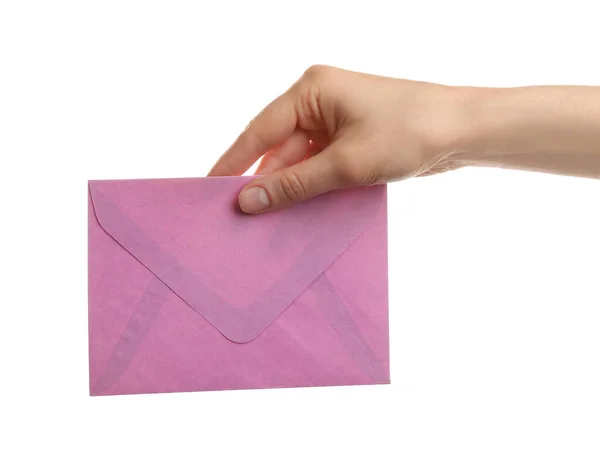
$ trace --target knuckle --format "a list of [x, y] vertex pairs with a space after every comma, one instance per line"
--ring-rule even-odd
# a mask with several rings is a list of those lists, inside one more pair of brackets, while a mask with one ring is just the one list
[[312, 81], [319, 78], [323, 71], [323, 65], [311, 65], [310, 67], [306, 69], [303, 75], [303, 79], [307, 80]]
[[355, 157], [349, 157], [348, 154], [340, 153], [332, 155], [332, 162], [335, 174], [338, 181], [341, 186], [370, 185], [376, 183], [379, 177], [377, 171], [377, 167], [373, 164], [365, 163], [365, 160], [359, 159]]
[[336, 165], [337, 173], [339, 180], [345, 185], [352, 185], [360, 183], [364, 180], [364, 167], [352, 160], [345, 159], [347, 160], [339, 160]]
[[262, 138], [261, 134], [256, 131], [252, 129], [246, 129], [241, 135], [239, 141], [240, 145], [246, 150], [256, 151], [260, 151], [256, 153], [259, 154], [265, 150], [267, 146], [266, 141]]
[[325, 128], [329, 131], [334, 131], [334, 127], [335, 119], [332, 107], [335, 105], [336, 72], [338, 71], [335, 67], [331, 67], [324, 65], [313, 65], [306, 70], [296, 86], [297, 103], [296, 104], [296, 112], [301, 128], [309, 130], [317, 130]]
[[322, 123], [321, 98], [321, 92], [319, 86], [315, 84], [306, 84], [302, 89], [300, 96], [296, 105], [296, 113], [298, 121], [301, 127], [313, 130], [317, 128]]
[[286, 199], [292, 202], [298, 202], [306, 199], [307, 195], [306, 187], [299, 175], [294, 172], [288, 172], [282, 174], [279, 180], [280, 194]]
[[307, 80], [312, 82], [321, 81], [325, 78], [329, 76], [332, 68], [326, 65], [317, 64], [309, 67], [304, 73], [303, 78]]
[[266, 150], [268, 145], [267, 141], [263, 138], [261, 134], [257, 132], [252, 133], [254, 134], [249, 135], [249, 140], [251, 144], [252, 149], [258, 151], [262, 152]]

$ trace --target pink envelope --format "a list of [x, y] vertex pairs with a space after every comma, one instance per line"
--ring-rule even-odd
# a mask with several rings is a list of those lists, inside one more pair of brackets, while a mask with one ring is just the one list
[[285, 210], [257, 216], [242, 214], [237, 205], [237, 194], [253, 176], [172, 179], [106, 180], [89, 182], [89, 364], [90, 396], [105, 395], [244, 389], [377, 384], [390, 384], [389, 362], [386, 187], [382, 185], [332, 192]]

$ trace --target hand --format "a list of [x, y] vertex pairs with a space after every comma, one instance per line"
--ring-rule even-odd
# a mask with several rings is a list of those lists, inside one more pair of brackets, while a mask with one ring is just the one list
[[325, 66], [315, 66], [308, 69], [296, 83], [261, 112], [216, 163], [209, 176], [240, 175], [263, 156], [256, 173], [261, 175], [246, 186], [239, 195], [239, 205], [245, 213], [258, 213], [281, 209], [328, 191], [354, 186], [365, 186], [443, 171], [455, 167], [451, 159], [453, 152], [459, 149], [458, 138], [463, 137], [461, 131], [468, 122], [465, 102], [470, 96], [470, 90], [432, 84], [363, 74]]
[[323, 66], [310, 67], [291, 88], [266, 107], [250, 124], [212, 169], [209, 175], [241, 175], [262, 156], [257, 172], [261, 176], [249, 183], [238, 196], [241, 209], [250, 214], [280, 209], [329, 191], [352, 186], [364, 186], [425, 175], [471, 165], [509, 168], [596, 178], [600, 178], [600, 86], [540, 86], [505, 88], [455, 87], [369, 75]]

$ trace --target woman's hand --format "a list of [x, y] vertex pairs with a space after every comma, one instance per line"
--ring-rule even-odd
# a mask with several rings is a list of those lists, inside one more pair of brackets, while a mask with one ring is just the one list
[[494, 89], [489, 88], [455, 87], [369, 75], [325, 66], [310, 67], [290, 89], [266, 107], [250, 124], [212, 169], [209, 175], [241, 175], [262, 156], [257, 173], [261, 175], [246, 186], [239, 195], [240, 208], [247, 213], [259, 213], [283, 208], [328, 191], [353, 186], [364, 186], [425, 175], [469, 165], [502, 167], [598, 178], [600, 174], [600, 87], [578, 86], [541, 86]]
[[345, 187], [371, 185], [449, 169], [453, 167], [452, 154], [459, 148], [458, 139], [462, 137], [468, 113], [465, 109], [470, 90], [357, 73], [330, 67], [316, 66], [310, 68], [290, 89], [266, 107], [250, 124], [212, 169], [209, 175], [241, 175], [262, 156], [257, 172], [260, 176], [245, 187], [239, 197], [240, 208], [247, 213], [259, 213], [283, 208], [325, 192]]

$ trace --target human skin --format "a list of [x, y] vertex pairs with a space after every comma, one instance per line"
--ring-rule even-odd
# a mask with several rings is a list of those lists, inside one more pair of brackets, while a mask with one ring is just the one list
[[499, 167], [594, 178], [600, 178], [600, 87], [584, 86], [537, 86], [506, 88], [460, 87], [371, 75], [325, 66], [312, 66], [284, 93], [264, 108], [211, 169], [209, 176], [241, 175], [260, 159], [255, 178], [239, 194], [239, 205], [244, 212], [255, 214], [282, 209], [329, 191], [356, 186], [367, 186], [437, 173], [469, 166]]

